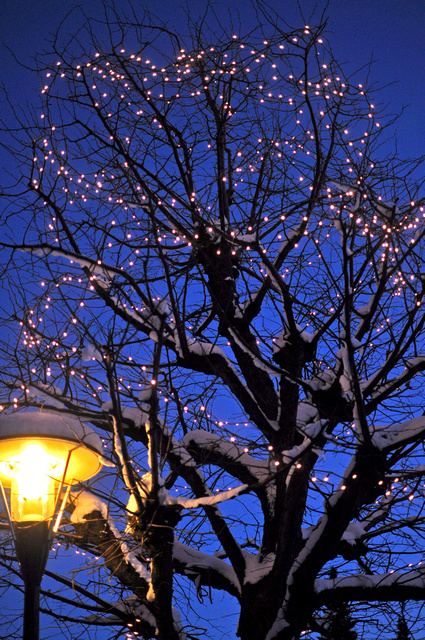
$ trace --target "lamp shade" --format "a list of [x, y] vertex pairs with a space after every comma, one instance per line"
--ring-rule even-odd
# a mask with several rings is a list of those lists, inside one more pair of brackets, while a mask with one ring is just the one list
[[[36, 447], [41, 447], [50, 460], [49, 476], [62, 480], [66, 485], [84, 481], [97, 474], [102, 466], [102, 443], [100, 438], [89, 426], [77, 419], [44, 412], [25, 411], [0, 416], [0, 479], [5, 487], [10, 486], [13, 473], [13, 464], [21, 459], [24, 451], [28, 451], [28, 445], [33, 447], [29, 454], [25, 454], [28, 458], [32, 457], [31, 466], [35, 466], [39, 455], [41, 464], [46, 464], [41, 458], [45, 457]], [[65, 476], [63, 476], [67, 460], [68, 464]]]
[[18, 522], [33, 522], [50, 519], [53, 515], [60, 486], [78, 483], [96, 475], [105, 461], [102, 458], [102, 444], [98, 435], [87, 425], [75, 418], [42, 412], [25, 411], [0, 416], [0, 480], [4, 487], [11, 489], [11, 504], [10, 508], [12, 520]]

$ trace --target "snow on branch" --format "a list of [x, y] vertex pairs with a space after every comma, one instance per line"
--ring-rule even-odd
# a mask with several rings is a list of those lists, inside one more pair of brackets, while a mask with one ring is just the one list
[[275, 553], [268, 554], [265, 558], [261, 558], [259, 554], [252, 554], [244, 550], [243, 552], [246, 565], [246, 569], [245, 584], [255, 584], [262, 580], [265, 576], [271, 572], [273, 568], [275, 560]]
[[[354, 187], [350, 185], [344, 184], [337, 182], [331, 182], [332, 185], [339, 191], [343, 192], [346, 197], [354, 199], [354, 202], [350, 205], [345, 207], [347, 211], [351, 213], [355, 213], [360, 209], [362, 205], [362, 201], [361, 194], [358, 188]], [[335, 223], [335, 226], [338, 230], [338, 224], [337, 219], [334, 219]]]
[[425, 433], [425, 415], [420, 417], [411, 419], [404, 422], [390, 425], [375, 426], [372, 432], [372, 444], [383, 451], [388, 451], [394, 448], [399, 447], [422, 438]]
[[109, 300], [113, 304], [114, 308], [119, 311], [121, 316], [124, 317], [135, 320], [139, 324], [143, 325], [143, 330], [150, 336], [152, 340], [157, 341], [157, 336], [156, 332], [160, 330], [163, 324], [163, 318], [162, 314], [156, 315], [148, 309], [146, 309], [139, 311], [135, 311], [123, 304], [114, 296], [110, 296]]
[[[195, 509], [207, 506], [212, 506], [229, 500], [242, 494], [247, 492], [248, 485], [244, 484], [234, 488], [213, 495], [209, 495], [197, 498], [189, 498], [182, 496], [172, 496], [164, 486], [165, 483], [163, 477], [158, 477], [159, 483], [158, 498], [160, 505], [180, 507], [183, 509]], [[138, 482], [138, 487], [141, 500], [146, 503], [147, 498], [152, 490], [153, 485], [151, 472], [146, 472]], [[127, 505], [127, 510], [131, 513], [137, 513], [138, 509], [134, 495], [132, 493]]]
[[270, 376], [279, 377], [282, 375], [282, 371], [279, 367], [271, 365], [270, 363], [266, 361], [261, 358], [250, 349], [244, 341], [240, 339], [236, 332], [231, 328], [229, 328], [229, 333], [232, 337], [235, 342], [238, 346], [252, 361], [254, 366], [262, 370]]
[[144, 604], [134, 595], [130, 595], [124, 599], [115, 602], [109, 605], [110, 610], [117, 612], [107, 616], [98, 613], [85, 617], [83, 621], [90, 623], [103, 626], [117, 625], [122, 626], [123, 624], [123, 616], [118, 614], [122, 613], [125, 616], [133, 616], [138, 618], [148, 625], [151, 633], [154, 634], [156, 627], [156, 622], [154, 616]]
[[[26, 387], [27, 391], [26, 396], [27, 400], [32, 399], [46, 401], [51, 405], [58, 408], [65, 408], [64, 400], [66, 399], [61, 389], [51, 384], [46, 384], [39, 382], [32, 384]], [[18, 382], [15, 386], [20, 386]]]
[[123, 535], [118, 529], [112, 519], [109, 517], [107, 504], [98, 497], [87, 491], [83, 491], [79, 493], [72, 493], [73, 505], [73, 510], [70, 517], [70, 521], [74, 524], [86, 523], [89, 515], [95, 512], [99, 512], [107, 524], [109, 529], [119, 544], [124, 560], [127, 564], [131, 565], [135, 572], [146, 582], [150, 582], [150, 573], [144, 564], [139, 561], [134, 553], [129, 548], [127, 544], [123, 539]]
[[71, 494], [73, 509], [70, 519], [72, 523], [79, 523], [84, 521], [87, 515], [95, 511], [99, 511], [105, 520], [108, 518], [108, 508], [105, 502], [95, 495], [87, 491], [82, 491], [80, 492], [71, 492]]
[[[227, 441], [222, 437], [216, 434], [200, 430], [194, 430], [185, 435], [182, 441], [186, 448], [194, 445], [205, 451], [210, 451], [222, 457], [222, 464], [223, 468], [227, 468], [229, 461], [243, 466], [248, 470], [254, 481], [260, 482], [265, 480], [271, 475], [269, 462], [255, 459], [254, 457], [243, 451], [243, 449], [235, 444]], [[220, 465], [220, 461], [216, 460], [216, 464]]]
[[[132, 422], [135, 428], [144, 428], [149, 418], [148, 408], [142, 404], [141, 408], [133, 407], [121, 407], [121, 416], [124, 420], [128, 420]], [[113, 404], [110, 399], [102, 404], [102, 410], [106, 412], [112, 412], [113, 408]], [[124, 430], [126, 425], [123, 424]]]
[[49, 256], [65, 258], [79, 265], [82, 269], [86, 268], [90, 270], [91, 273], [100, 275], [101, 277], [110, 279], [117, 275], [122, 275], [122, 269], [109, 265], [99, 264], [99, 261], [82, 256], [72, 251], [66, 249], [53, 247], [47, 243], [42, 243], [38, 245], [9, 245], [2, 243], [2, 245], [20, 250], [20, 251], [30, 253], [38, 257]]
[[[198, 339], [196, 340], [186, 335], [185, 340], [186, 345], [190, 353], [196, 355], [205, 356], [218, 355], [224, 359], [228, 362], [229, 366], [232, 366], [224, 351], [216, 345], [209, 342], [203, 341]], [[183, 356], [183, 350], [181, 344], [176, 336], [176, 350], [179, 354]]]
[[365, 533], [365, 530], [368, 523], [366, 522], [351, 522], [347, 527], [341, 538], [341, 540], [345, 541], [349, 544], [353, 546], [359, 539], [360, 541], [362, 537]]
[[378, 404], [393, 391], [397, 390], [401, 386], [413, 377], [417, 373], [425, 369], [425, 356], [420, 356], [404, 362], [405, 368], [400, 375], [378, 386], [379, 381], [387, 368], [388, 360], [384, 363], [376, 373], [368, 379], [362, 382], [362, 387], [364, 396], [371, 396], [367, 406], [373, 407]]
[[351, 185], [349, 185], [341, 183], [334, 181], [330, 183], [338, 190], [344, 193], [345, 195], [354, 197], [353, 196], [358, 192], [358, 188]]
[[[281, 349], [289, 342], [290, 342], [293, 337], [287, 327], [275, 340], [273, 344], [273, 352], [279, 351]], [[315, 338], [317, 332], [311, 333], [303, 329], [301, 325], [296, 324], [297, 336], [298, 339], [308, 344], [312, 342]]]
[[[328, 369], [323, 371], [316, 375], [314, 379], [307, 379], [303, 380], [304, 387], [313, 392], [320, 391], [327, 391], [331, 388], [334, 383], [336, 379], [336, 374], [330, 369]], [[303, 401], [301, 404], [302, 405], [306, 404]], [[315, 409], [315, 410], [317, 414], [317, 409]], [[297, 420], [298, 422], [298, 415]]]
[[172, 496], [168, 493], [160, 495], [160, 500], [163, 505], [179, 505], [185, 509], [194, 509], [202, 507], [215, 505], [229, 500], [242, 494], [247, 492], [248, 488], [248, 485], [244, 484], [236, 488], [221, 492], [214, 495], [191, 499], [189, 498]]
[[[116, 601], [110, 605], [110, 611], [117, 612], [106, 616], [103, 614], [93, 614], [84, 618], [84, 622], [95, 624], [98, 626], [109, 626], [114, 625], [122, 627], [124, 621], [130, 617], [134, 618], [137, 624], [136, 630], [133, 627], [133, 633], [138, 629], [147, 635], [143, 637], [155, 637], [157, 630], [157, 626], [155, 618], [146, 605], [142, 603], [138, 597], [134, 595], [130, 595], [122, 600]], [[172, 613], [175, 625], [178, 633], [181, 640], [186, 640], [187, 636], [182, 626], [180, 613], [173, 607]]]
[[196, 586], [200, 586], [201, 581], [203, 583], [202, 577], [208, 578], [210, 584], [219, 588], [224, 588], [231, 593], [235, 594], [240, 594], [240, 585], [235, 572], [231, 565], [215, 555], [210, 555], [181, 543], [179, 540], [175, 539], [173, 547], [173, 559], [181, 568], [181, 572], [194, 579]]
[[[306, 427], [312, 423], [316, 423], [318, 415], [318, 411], [316, 407], [312, 404], [303, 399], [298, 405], [297, 409], [297, 413], [296, 422], [298, 428], [304, 431]], [[332, 377], [335, 378], [335, 376]]]
[[218, 376], [233, 393], [245, 409], [248, 414], [263, 432], [270, 435], [273, 431], [278, 431], [279, 427], [276, 421], [270, 419], [265, 415], [251, 391], [241, 378], [230, 360], [222, 349], [216, 345], [205, 341], [194, 340], [187, 337], [186, 344], [186, 354], [178, 341], [178, 336], [175, 334], [176, 348], [173, 344], [169, 345], [182, 359], [182, 363], [195, 371], [201, 372], [210, 375]]
[[391, 508], [393, 497], [385, 494], [379, 499], [379, 506], [372, 509], [358, 522], [353, 522], [349, 523], [341, 538], [351, 545], [355, 545], [359, 541], [379, 535], [382, 528], [372, 531], [372, 529], [386, 518]]
[[95, 345], [88, 343], [82, 348], [81, 354], [82, 360], [86, 363], [90, 363], [94, 361], [102, 362], [103, 360], [102, 355]]
[[390, 572], [376, 575], [359, 574], [331, 579], [320, 579], [315, 581], [315, 591], [320, 597], [320, 601], [326, 602], [326, 595], [335, 599], [354, 600], [372, 600], [401, 601], [407, 599], [422, 600], [425, 586], [425, 567], [415, 571], [403, 573]]
[[[87, 269], [90, 273], [98, 276], [95, 281], [105, 292], [104, 299], [112, 309], [113, 311], [118, 312], [120, 316], [138, 326], [142, 325], [143, 330], [148, 334], [152, 332], [151, 339], [156, 340], [155, 332], [159, 330], [163, 323], [164, 317], [169, 311], [167, 300], [152, 301], [152, 309], [146, 308], [139, 311], [135, 311], [122, 303], [114, 296], [110, 296], [107, 292], [109, 289], [109, 280], [111, 280], [116, 276], [120, 276], [132, 282], [132, 278], [121, 268], [110, 265], [103, 264], [101, 261], [95, 260], [66, 249], [53, 247], [47, 243], [43, 243], [38, 245], [21, 245], [12, 247], [24, 252], [28, 252], [36, 256], [52, 256], [66, 259], [73, 263], [77, 264], [82, 270]], [[12, 246], [3, 243], [3, 246]]]

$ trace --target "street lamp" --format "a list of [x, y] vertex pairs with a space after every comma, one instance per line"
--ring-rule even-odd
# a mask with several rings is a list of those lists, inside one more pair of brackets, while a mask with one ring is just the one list
[[105, 461], [102, 457], [102, 444], [100, 438], [90, 427], [76, 419], [40, 411], [24, 411], [0, 416], [0, 486], [5, 508], [15, 543], [16, 552], [25, 589], [23, 640], [39, 640], [39, 601], [40, 585], [54, 536], [59, 526], [69, 493], [71, 485], [88, 479], [98, 473]]

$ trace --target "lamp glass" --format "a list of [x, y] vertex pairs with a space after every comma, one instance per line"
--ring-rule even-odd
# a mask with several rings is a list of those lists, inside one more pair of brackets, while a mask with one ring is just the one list
[[11, 470], [11, 519], [18, 522], [32, 521], [31, 522], [50, 519], [54, 513], [58, 483], [52, 475], [62, 465], [48, 454], [40, 444], [34, 443], [27, 445], [19, 457], [6, 462], [6, 466]]
[[73, 442], [57, 439], [37, 438], [20, 438], [5, 440], [0, 443], [0, 479], [6, 487], [10, 487], [10, 510], [12, 520], [16, 522], [33, 522], [47, 520], [53, 518], [59, 488], [62, 480], [65, 484], [71, 484], [84, 480], [98, 472], [101, 466], [101, 462], [97, 453]]

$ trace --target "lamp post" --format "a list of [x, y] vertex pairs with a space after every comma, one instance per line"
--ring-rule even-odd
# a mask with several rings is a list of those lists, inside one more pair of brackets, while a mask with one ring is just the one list
[[45, 412], [24, 411], [0, 416], [0, 486], [6, 512], [14, 539], [16, 552], [25, 588], [23, 640], [39, 640], [39, 596], [41, 582], [51, 546], [65, 507], [71, 485], [88, 479], [97, 474], [105, 461], [102, 457], [102, 444], [99, 437], [90, 427], [76, 419]]

